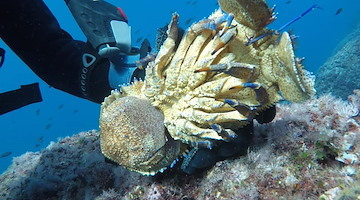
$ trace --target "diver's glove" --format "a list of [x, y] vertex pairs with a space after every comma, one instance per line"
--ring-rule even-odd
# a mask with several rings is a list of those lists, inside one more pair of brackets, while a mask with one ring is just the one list
[[125, 85], [130, 83], [136, 79], [143, 79], [145, 75], [143, 70], [139, 69], [134, 62], [140, 59], [140, 57], [138, 53], [137, 55], [129, 56], [118, 55], [110, 59], [110, 65], [108, 77], [109, 79], [109, 84], [111, 88], [116, 89], [125, 84]]
[[188, 174], [192, 174], [200, 172], [205, 170], [215, 165], [216, 162], [224, 160], [230, 158], [246, 154], [246, 152], [251, 143], [253, 136], [253, 121], [251, 123], [235, 131], [238, 136], [232, 140], [228, 142], [222, 141], [218, 141], [215, 146], [211, 149], [200, 147], [196, 147], [190, 150], [190, 151], [185, 157], [181, 166], [181, 168], [184, 172]]
[[[192, 174], [203, 171], [215, 165], [216, 162], [230, 158], [238, 156], [245, 155], [252, 142], [253, 136], [254, 136], [253, 132], [254, 126], [252, 120], [249, 124], [235, 131], [238, 136], [232, 140], [228, 142], [219, 142], [211, 149], [196, 147], [190, 150], [190, 151], [185, 157], [181, 166], [181, 168], [184, 172], [188, 174]], [[258, 123], [262, 124], [271, 122], [274, 118], [276, 114], [276, 106], [274, 105], [261, 112], [254, 118]]]
[[[119, 88], [121, 85], [128, 84], [135, 80], [144, 79], [145, 75], [145, 70], [142, 68], [141, 69], [137, 66], [136, 62], [147, 56], [151, 50], [150, 44], [146, 38], [142, 43], [140, 49], [132, 47], [130, 53], [126, 55], [118, 54], [114, 56], [109, 58], [110, 62], [109, 75], [108, 74], [109, 79], [109, 83], [112, 88], [115, 89]], [[142, 66], [143, 68], [147, 66]]]

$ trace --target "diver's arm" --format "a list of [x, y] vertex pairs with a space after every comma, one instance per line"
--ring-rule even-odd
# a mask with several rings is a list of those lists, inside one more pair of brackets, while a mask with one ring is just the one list
[[[58, 23], [43, 1], [37, 0], [4, 0], [0, 2], [0, 36], [3, 40], [37, 75], [50, 85], [56, 88], [82, 98], [86, 98], [98, 103], [104, 100], [102, 99], [109, 94], [111, 89], [108, 82], [109, 61], [100, 57], [88, 47], [86, 43], [79, 41], [75, 41], [70, 35], [60, 28]], [[84, 70], [83, 61], [83, 55], [92, 55], [97, 60], [85, 69], [88, 70], [86, 79], [87, 93], [84, 93], [81, 87], [81, 76]]]

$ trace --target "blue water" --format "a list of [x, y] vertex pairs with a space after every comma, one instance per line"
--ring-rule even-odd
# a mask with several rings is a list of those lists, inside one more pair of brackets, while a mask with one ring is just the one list
[[[0, 155], [5, 152], [13, 152], [10, 156], [0, 159], [0, 173], [6, 169], [11, 162], [13, 156], [18, 156], [27, 151], [37, 151], [45, 147], [50, 142], [62, 137], [93, 129], [98, 129], [99, 105], [70, 95], [58, 90], [51, 88], [34, 74], [1, 40], [0, 46], [6, 50], [6, 61], [0, 71], [0, 93], [19, 88], [21, 84], [28, 84], [39, 81], [43, 98], [43, 102], [30, 105], [0, 116], [1, 137], [0, 144]], [[277, 28], [300, 14], [314, 4], [319, 5], [322, 9], [314, 10], [297, 22], [289, 27], [299, 37], [296, 50], [297, 57], [306, 57], [305, 66], [312, 71], [316, 71], [334, 51], [339, 42], [360, 22], [360, 0], [341, 1], [337, 0], [292, 0], [289, 4], [287, 0], [268, 0], [269, 5], [277, 4], [278, 19], [269, 27]], [[190, 18], [195, 22], [209, 15], [216, 7], [216, 0], [193, 0], [171, 1], [162, 0], [154, 1], [131, 1], [109, 0], [109, 2], [122, 8], [129, 18], [129, 22], [132, 27], [134, 45], [139, 45], [134, 42], [140, 37], [147, 38], [154, 44], [156, 29], [163, 26], [169, 21], [172, 12], [177, 11], [180, 15], [180, 25], [184, 27], [184, 22]], [[45, 0], [45, 2], [58, 20], [62, 28], [69, 32], [75, 39], [84, 41], [85, 37], [75, 22], [63, 1]], [[338, 15], [334, 15], [340, 7], [344, 10]]]

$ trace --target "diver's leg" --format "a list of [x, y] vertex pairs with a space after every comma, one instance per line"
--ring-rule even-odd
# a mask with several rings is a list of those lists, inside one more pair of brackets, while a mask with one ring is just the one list
[[2, 93], [0, 93], [0, 115], [11, 111], [36, 102], [41, 102], [42, 100], [41, 94], [39, 89], [39, 85], [38, 83], [35, 83], [27, 85], [22, 85], [20, 89], [10, 91]]

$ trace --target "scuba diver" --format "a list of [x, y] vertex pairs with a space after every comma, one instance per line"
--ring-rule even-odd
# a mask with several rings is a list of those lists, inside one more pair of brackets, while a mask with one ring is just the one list
[[[86, 35], [88, 42], [76, 41], [65, 31], [61, 29], [57, 21], [43, 1], [35, 0], [13, 0], [0, 2], [0, 37], [40, 78], [53, 87], [71, 94], [100, 104], [105, 97], [109, 95], [111, 90], [123, 84], [129, 83], [136, 75], [143, 76], [136, 66], [135, 61], [145, 56], [151, 49], [148, 42], [144, 41], [142, 49], [131, 47], [131, 30], [126, 16], [121, 9], [104, 1], [80, 0], [64, 0], [80, 27]], [[0, 94], [1, 107], [0, 114], [2, 114], [21, 107], [42, 100], [37, 83], [20, 87], [20, 89]], [[4, 62], [4, 51], [1, 49], [1, 62]]]
[[[152, 50], [149, 43], [146, 39], [139, 48], [131, 47], [131, 30], [126, 16], [120, 8], [101, 0], [64, 0], [68, 7], [87, 38], [89, 42], [76, 41], [65, 31], [61, 29], [57, 21], [43, 1], [39, 0], [11, 0], [0, 2], [0, 37], [40, 78], [53, 87], [81, 98], [87, 99], [100, 104], [105, 97], [109, 95], [112, 89], [119, 88], [119, 85], [130, 83], [135, 78], [144, 78], [144, 71], [136, 67], [135, 61], [145, 57]], [[218, 161], [244, 154], [249, 146], [253, 136], [253, 122], [242, 128], [237, 132], [239, 136], [232, 141], [219, 144], [214, 149], [198, 148], [193, 148], [183, 161], [181, 168], [185, 173], [192, 174], [211, 167]], [[19, 89], [0, 94], [0, 114], [2, 114], [29, 104], [42, 101], [38, 83], [23, 86]], [[271, 122], [276, 112], [274, 106], [256, 116], [256, 120], [261, 123]], [[4, 62], [5, 51], [0, 49], [0, 64]]]

